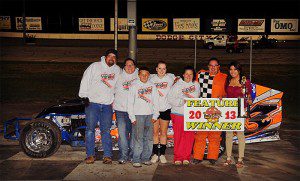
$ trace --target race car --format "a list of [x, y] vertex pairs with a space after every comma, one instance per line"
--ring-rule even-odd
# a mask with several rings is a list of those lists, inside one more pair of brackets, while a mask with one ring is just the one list
[[[66, 142], [72, 146], [84, 146], [85, 132], [85, 115], [84, 111], [85, 107], [84, 102], [80, 99], [62, 101], [56, 105], [51, 106], [45, 109], [33, 118], [15, 118], [4, 122], [4, 136], [6, 139], [19, 140], [20, 145], [24, 153], [30, 157], [37, 158], [49, 157], [58, 150], [62, 142]], [[250, 108], [250, 118], [246, 118], [245, 127], [246, 143], [280, 140], [278, 130], [279, 130], [282, 119], [282, 100], [283, 92], [269, 88], [254, 84], [252, 84], [252, 95], [253, 103]], [[112, 121], [111, 134], [113, 142], [113, 149], [118, 149], [118, 130], [114, 116]], [[173, 135], [172, 122], [171, 120], [168, 131], [168, 147], [173, 147]], [[101, 150], [101, 136], [99, 127], [97, 127], [95, 131], [95, 141], [97, 144], [99, 150]], [[225, 150], [225, 143], [224, 132], [220, 148], [220, 156]], [[28, 121], [24, 127], [20, 126], [22, 121]], [[234, 138], [234, 142], [237, 142], [237, 138]]]

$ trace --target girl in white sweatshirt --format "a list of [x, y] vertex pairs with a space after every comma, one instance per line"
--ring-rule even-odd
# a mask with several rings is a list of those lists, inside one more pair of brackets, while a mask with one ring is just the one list
[[148, 80], [150, 75], [148, 68], [144, 67], [139, 69], [139, 80], [135, 81], [129, 91], [128, 104], [128, 111], [129, 117], [133, 125], [133, 167], [142, 167], [141, 163], [147, 165], [151, 165], [150, 158], [152, 153], [153, 143], [153, 124], [157, 119], [159, 115], [158, 93], [155, 85]]
[[156, 70], [157, 74], [152, 74], [150, 80], [152, 82], [155, 84], [158, 91], [159, 97], [159, 110], [160, 114], [157, 121], [154, 124], [154, 131], [153, 142], [154, 140], [153, 149], [153, 155], [151, 161], [152, 163], [156, 163], [159, 159], [161, 163], [167, 163], [166, 156], [165, 158], [165, 153], [167, 141], [167, 132], [169, 124], [171, 117], [170, 115], [171, 111], [171, 106], [168, 102], [167, 100], [167, 96], [171, 88], [174, 83], [175, 78], [174, 74], [166, 73], [167, 71], [166, 62], [162, 61], [161, 61], [157, 63], [157, 65]]
[[175, 165], [182, 165], [180, 164], [189, 165], [194, 139], [194, 132], [184, 131], [184, 110], [185, 98], [198, 98], [200, 94], [200, 87], [199, 83], [195, 81], [195, 77], [196, 73], [192, 66], [188, 66], [184, 68], [183, 79], [184, 80], [180, 79], [171, 89], [168, 95], [168, 100], [172, 107], [171, 110], [171, 116], [173, 125], [174, 135], [174, 161]]

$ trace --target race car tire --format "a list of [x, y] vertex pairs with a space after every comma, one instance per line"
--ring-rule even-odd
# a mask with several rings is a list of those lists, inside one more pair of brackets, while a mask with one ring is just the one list
[[25, 125], [21, 132], [20, 136], [19, 143], [23, 152], [30, 157], [35, 158], [43, 158], [48, 157], [52, 155], [59, 149], [62, 139], [60, 130], [56, 124], [50, 120], [46, 119], [34, 119]]

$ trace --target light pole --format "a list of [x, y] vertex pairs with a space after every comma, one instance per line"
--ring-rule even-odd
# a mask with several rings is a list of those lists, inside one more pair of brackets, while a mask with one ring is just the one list
[[127, 0], [127, 15], [129, 31], [129, 51], [128, 56], [136, 62], [137, 62], [137, 52], [136, 54], [137, 48], [137, 34], [136, 17], [136, 0]]

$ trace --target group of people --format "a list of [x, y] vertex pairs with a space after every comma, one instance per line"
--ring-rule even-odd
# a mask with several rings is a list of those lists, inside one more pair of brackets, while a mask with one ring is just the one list
[[[104, 164], [112, 164], [112, 140], [110, 135], [110, 131], [113, 111], [115, 110], [119, 136], [118, 142], [119, 150], [119, 163], [124, 164], [131, 161], [134, 167], [140, 167], [143, 165], [150, 165], [159, 161], [162, 163], [168, 163], [165, 156], [167, 141], [167, 131], [170, 120], [172, 120], [174, 133], [174, 165], [189, 165], [192, 156], [194, 164], [199, 164], [203, 159], [206, 146], [206, 139], [208, 139], [208, 152], [207, 159], [214, 165], [218, 158], [221, 139], [221, 132], [215, 131], [200, 131], [198, 132], [184, 131], [184, 110], [185, 98], [224, 98], [228, 97], [232, 98], [239, 97], [248, 97], [247, 103], [251, 103], [251, 91], [250, 82], [242, 83], [242, 66], [237, 62], [232, 62], [229, 66], [229, 75], [220, 72], [220, 66], [218, 58], [211, 58], [208, 62], [208, 71], [200, 70], [197, 74], [193, 67], [189, 66], [185, 67], [179, 77], [167, 72], [167, 66], [166, 62], [161, 61], [157, 63], [156, 70], [157, 74], [150, 74], [148, 67], [143, 67], [137, 68], [134, 60], [129, 58], [125, 59], [123, 69], [116, 65], [118, 58], [118, 52], [112, 49], [108, 49], [98, 62], [92, 63], [85, 71], [80, 85], [79, 96], [85, 101], [86, 126], [86, 152], [87, 156], [85, 161], [88, 165], [95, 162], [95, 128], [99, 123], [101, 134], [101, 139], [104, 151], [103, 160]], [[245, 139], [244, 132], [237, 132], [239, 144], [239, 157], [236, 166], [242, 167], [245, 147]], [[226, 142], [227, 158], [223, 165], [227, 166], [233, 163], [231, 156], [233, 132], [226, 132]], [[246, 85], [246, 93], [242, 91], [244, 85]]]

